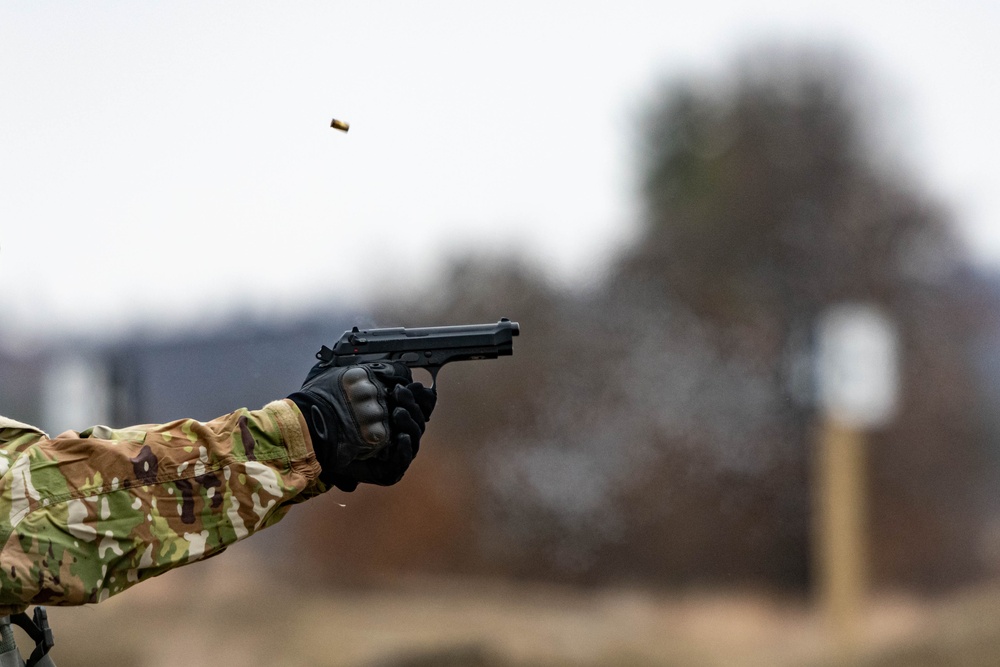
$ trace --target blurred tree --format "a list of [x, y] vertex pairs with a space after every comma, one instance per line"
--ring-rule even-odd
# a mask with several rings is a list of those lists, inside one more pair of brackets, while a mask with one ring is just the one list
[[800, 360], [809, 356], [813, 323], [824, 308], [841, 301], [875, 302], [894, 315], [903, 333], [904, 395], [900, 418], [873, 449], [875, 574], [880, 579], [947, 585], [977, 569], [975, 543], [983, 519], [982, 489], [985, 443], [968, 356], [979, 326], [962, 262], [962, 249], [941, 206], [920, 194], [885, 157], [885, 147], [877, 143], [873, 109], [864, 107], [866, 77], [839, 55], [814, 51], [770, 52], [751, 54], [742, 61], [730, 86], [681, 81], [669, 87], [644, 120], [643, 185], [648, 227], [644, 240], [623, 264], [618, 291], [635, 282], [652, 285], [704, 319], [717, 341], [741, 358], [772, 370], [772, 392], [785, 398], [777, 414], [785, 444], [773, 443], [786, 463], [771, 474], [752, 480], [755, 499], [779, 491], [784, 519], [800, 535], [772, 554], [792, 555], [797, 564], [784, 572], [790, 582], [806, 582], [809, 455], [814, 419]]
[[885, 165], [885, 147], [874, 141], [873, 110], [864, 108], [866, 78], [835, 54], [809, 52], [760, 52], [743, 59], [731, 87], [698, 85], [687, 80], [669, 85], [643, 121], [642, 188], [647, 210], [647, 236], [624, 267], [624, 276], [654, 282], [700, 315], [725, 324], [776, 317], [785, 322], [811, 316], [831, 302], [854, 298], [887, 302], [916, 281], [943, 281], [958, 265], [961, 251], [940, 207], [915, 192]]

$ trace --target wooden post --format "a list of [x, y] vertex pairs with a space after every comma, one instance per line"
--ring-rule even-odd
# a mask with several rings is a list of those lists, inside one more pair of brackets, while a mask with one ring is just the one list
[[863, 618], [868, 586], [867, 557], [867, 522], [865, 437], [863, 431], [828, 419], [820, 436], [815, 474], [816, 486], [815, 539], [818, 593], [822, 612], [842, 657], [855, 656], [862, 638]]
[[899, 394], [899, 343], [895, 323], [877, 305], [845, 303], [829, 307], [818, 319], [816, 361], [818, 407], [824, 418], [816, 452], [814, 476], [814, 559], [818, 599], [843, 663], [853, 663], [857, 657], [863, 635], [865, 607], [869, 580], [867, 519], [868, 515], [865, 434], [872, 429], [884, 426], [894, 418]]

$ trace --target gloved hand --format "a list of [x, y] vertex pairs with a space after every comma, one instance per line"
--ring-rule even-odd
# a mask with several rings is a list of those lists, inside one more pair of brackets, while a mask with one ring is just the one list
[[317, 365], [310, 370], [300, 391], [290, 395], [305, 417], [318, 459], [322, 468], [321, 480], [347, 492], [354, 491], [360, 482], [387, 486], [399, 481], [417, 453], [421, 436], [436, 402], [435, 392], [412, 380], [412, 375], [406, 364], [377, 362], [345, 367]]

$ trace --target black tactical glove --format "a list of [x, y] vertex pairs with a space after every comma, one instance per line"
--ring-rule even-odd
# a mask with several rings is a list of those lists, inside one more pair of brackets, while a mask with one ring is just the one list
[[305, 417], [317, 457], [322, 468], [320, 479], [350, 493], [362, 482], [387, 486], [399, 482], [419, 448], [419, 442], [436, 401], [435, 392], [412, 380], [411, 372], [403, 363], [379, 363], [337, 367], [318, 364], [311, 369], [300, 391], [290, 395]]

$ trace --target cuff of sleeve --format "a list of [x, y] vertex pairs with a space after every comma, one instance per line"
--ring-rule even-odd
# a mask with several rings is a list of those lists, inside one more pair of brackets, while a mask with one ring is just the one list
[[315, 456], [307, 425], [303, 416], [295, 404], [290, 399], [282, 399], [270, 403], [264, 406], [264, 410], [270, 412], [278, 425], [282, 439], [285, 443], [291, 459], [296, 461]]
[[292, 400], [286, 398], [272, 402], [264, 406], [264, 410], [271, 414], [277, 424], [282, 438], [289, 453], [289, 457], [293, 467], [299, 468], [311, 480], [312, 493], [322, 493], [328, 489], [328, 485], [319, 479], [321, 468], [316, 456], [305, 418]]

